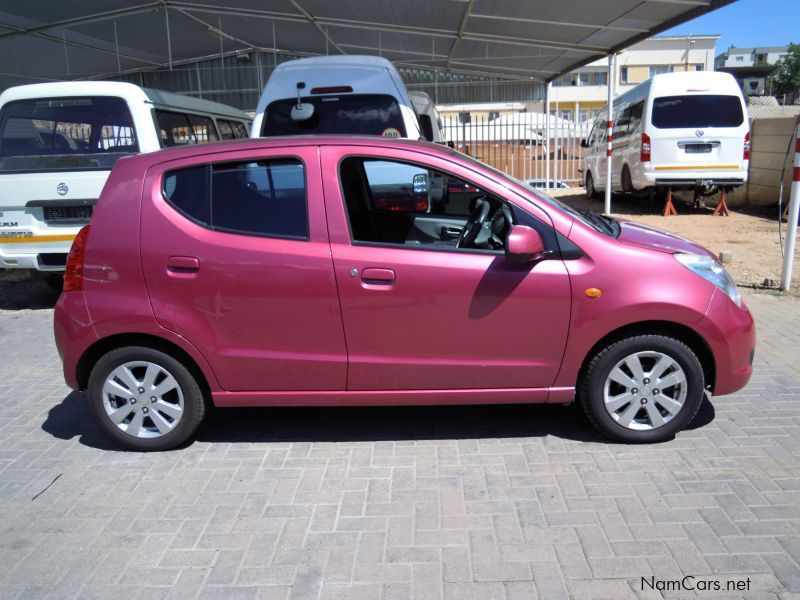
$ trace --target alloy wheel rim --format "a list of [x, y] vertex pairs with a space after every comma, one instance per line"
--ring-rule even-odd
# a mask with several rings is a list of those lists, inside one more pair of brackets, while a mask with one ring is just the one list
[[686, 374], [678, 362], [668, 355], [657, 351], [643, 351], [630, 354], [618, 362], [610, 371], [604, 384], [603, 393], [604, 406], [609, 415], [621, 426], [632, 430], [647, 431], [659, 428], [672, 420], [681, 410], [687, 397], [688, 385]]
[[158, 438], [174, 430], [182, 418], [184, 410], [184, 398], [181, 388], [174, 376], [163, 366], [147, 361], [130, 361], [116, 367], [106, 378], [102, 392], [104, 409], [111, 422], [122, 431], [131, 436], [142, 439]]

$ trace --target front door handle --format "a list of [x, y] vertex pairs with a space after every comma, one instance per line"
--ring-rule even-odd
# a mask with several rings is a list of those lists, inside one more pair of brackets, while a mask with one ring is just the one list
[[362, 270], [361, 275], [362, 282], [366, 284], [383, 285], [390, 285], [395, 282], [396, 277], [395, 273], [392, 269], [378, 268], [366, 268]]
[[166, 264], [168, 272], [178, 274], [193, 273], [199, 270], [200, 266], [199, 259], [195, 257], [187, 256], [170, 256], [167, 260]]

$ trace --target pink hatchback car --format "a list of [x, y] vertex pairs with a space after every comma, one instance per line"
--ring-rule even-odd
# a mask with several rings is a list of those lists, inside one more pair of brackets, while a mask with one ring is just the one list
[[124, 158], [116, 164], [92, 218], [73, 243], [55, 316], [55, 336], [69, 387], [87, 392], [90, 409], [105, 432], [126, 448], [157, 451], [179, 445], [195, 433], [209, 404], [227, 406], [519, 403], [580, 403], [591, 421], [605, 436], [627, 442], [656, 442], [670, 438], [694, 418], [707, 390], [720, 395], [743, 388], [751, 375], [755, 340], [754, 322], [729, 275], [707, 250], [658, 230], [573, 209], [457, 152], [430, 143], [341, 136], [260, 139], [183, 148]]

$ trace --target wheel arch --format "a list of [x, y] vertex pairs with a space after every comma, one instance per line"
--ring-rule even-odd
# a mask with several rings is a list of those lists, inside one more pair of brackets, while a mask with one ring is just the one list
[[625, 338], [640, 335], [664, 335], [679, 340], [688, 346], [695, 354], [700, 362], [703, 369], [705, 384], [713, 392], [715, 386], [716, 368], [715, 360], [710, 347], [703, 337], [689, 327], [675, 322], [652, 320], [627, 324], [612, 331], [605, 335], [592, 346], [582, 361], [579, 373], [579, 378], [583, 375], [591, 359], [603, 348]]
[[181, 347], [173, 342], [154, 335], [139, 333], [121, 333], [102, 338], [86, 349], [79, 360], [76, 367], [76, 379], [80, 390], [85, 390], [88, 386], [89, 377], [94, 366], [101, 357], [111, 351], [119, 348], [131, 346], [140, 346], [155, 349], [171, 356], [183, 364], [196, 379], [206, 398], [211, 398], [211, 391], [207, 377], [193, 357]]

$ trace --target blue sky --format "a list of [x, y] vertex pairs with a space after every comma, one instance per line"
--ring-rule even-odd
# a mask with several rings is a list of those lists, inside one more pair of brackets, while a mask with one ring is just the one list
[[782, 46], [791, 42], [800, 43], [800, 0], [740, 0], [730, 5], [670, 30], [660, 35], [715, 34], [721, 35], [716, 46], [716, 54], [720, 54], [731, 45], [739, 47], [768, 46]]

